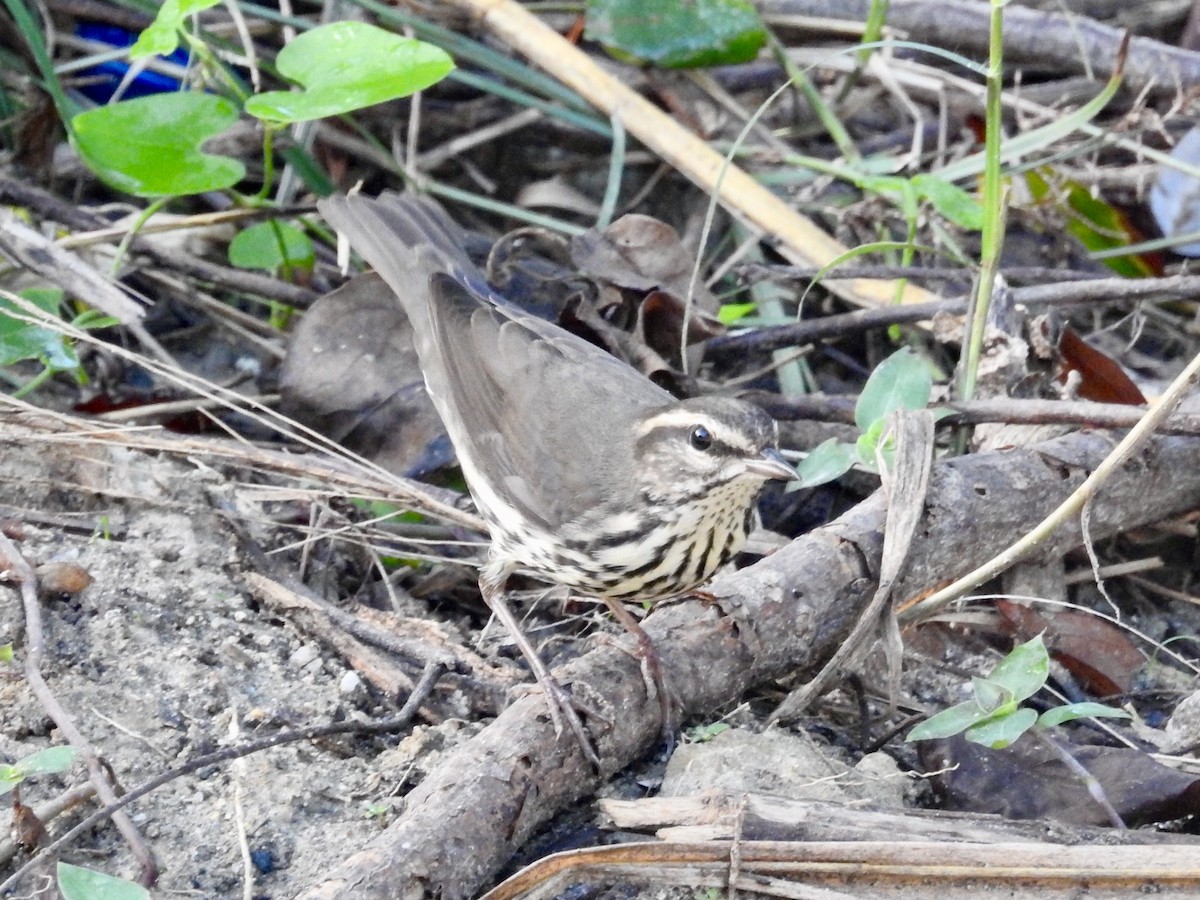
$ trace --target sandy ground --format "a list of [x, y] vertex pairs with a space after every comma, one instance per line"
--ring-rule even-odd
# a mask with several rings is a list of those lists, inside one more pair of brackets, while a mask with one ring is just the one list
[[[202, 465], [109, 447], [87, 451], [22, 439], [8, 441], [0, 424], [3, 459], [0, 502], [21, 553], [34, 565], [65, 561], [83, 566], [95, 581], [78, 595], [42, 598], [46, 651], [43, 673], [54, 694], [128, 789], [199, 754], [291, 727], [394, 714], [394, 707], [381, 705], [339, 658], [331, 656], [287, 622], [259, 610], [242, 583], [234, 532], [217, 511], [218, 502], [236, 502], [238, 485]], [[420, 725], [410, 737], [347, 738], [287, 745], [176, 780], [130, 807], [160, 865], [163, 895], [214, 897], [250, 896], [273, 899], [292, 896], [382, 829], [403, 801], [396, 795], [420, 770], [413, 766], [465, 726], [450, 722], [439, 730]], [[24, 618], [17, 590], [0, 590], [0, 643], [16, 640], [17, 660], [0, 673], [0, 756], [9, 763], [64, 740], [22, 676]], [[105, 824], [67, 850], [63, 859], [114, 875], [135, 876], [136, 863], [114, 828]], [[22, 785], [21, 801], [33, 808], [86, 779], [79, 763], [62, 776], [39, 776]], [[79, 808], [46, 825], [52, 838], [79, 818]], [[37, 884], [31, 878], [12, 894], [27, 896]], [[15, 860], [0, 861], [0, 876], [10, 875]]]

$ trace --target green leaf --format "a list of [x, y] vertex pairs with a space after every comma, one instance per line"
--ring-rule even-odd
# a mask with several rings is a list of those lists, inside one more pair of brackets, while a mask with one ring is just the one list
[[[61, 334], [49, 328], [28, 323], [7, 313], [27, 314], [17, 306], [6, 299], [0, 298], [0, 365], [10, 365], [21, 360], [30, 359], [40, 360], [46, 367], [54, 371], [69, 371], [78, 368], [79, 361], [69, 341]], [[20, 296], [34, 304], [48, 315], [57, 318], [64, 291], [57, 288], [31, 288], [20, 292]]]
[[31, 776], [42, 774], [51, 774], [64, 771], [70, 767], [74, 760], [76, 753], [75, 749], [69, 746], [55, 746], [32, 754], [11, 765], [0, 765], [0, 795], [5, 794]]
[[897, 409], [922, 409], [928, 403], [932, 390], [932, 376], [926, 362], [909, 347], [904, 347], [894, 353], [878, 365], [869, 378], [856, 404], [855, 421], [861, 431], [866, 432], [873, 424], [881, 421]]
[[313, 157], [301, 147], [294, 145], [280, 149], [280, 155], [293, 169], [310, 191], [322, 197], [331, 195], [337, 190], [336, 186]]
[[[1026, 131], [1002, 143], [1000, 150], [1000, 161], [1002, 165], [1026, 159], [1034, 155], [1046, 152], [1054, 143], [1067, 137], [1077, 130], [1095, 137], [1106, 136], [1110, 132], [1090, 123], [1116, 94], [1121, 85], [1122, 72], [1120, 67], [1114, 67], [1112, 74], [1105, 86], [1091, 101], [1070, 112], [1056, 116], [1047, 125]], [[956, 160], [937, 171], [936, 175], [948, 181], [956, 182], [982, 173], [987, 165], [987, 155], [983, 150], [968, 157]]]
[[251, 269], [264, 269], [272, 272], [287, 267], [311, 269], [314, 261], [314, 252], [312, 242], [302, 230], [288, 224], [273, 220], [256, 224], [240, 232], [230, 244], [228, 252], [230, 262], [237, 267]]
[[165, 0], [158, 12], [153, 23], [144, 30], [130, 49], [129, 56], [133, 60], [152, 55], [168, 55], [174, 52], [178, 46], [180, 29], [185, 25], [188, 16], [219, 4], [222, 0]]
[[600, 43], [619, 58], [633, 58], [664, 67], [677, 68], [735, 64], [753, 60], [766, 41], [766, 35], [754, 6], [746, 0], [656, 0], [652, 4], [639, 0], [587, 0], [585, 37]]
[[810, 487], [826, 483], [839, 477], [851, 468], [856, 460], [855, 450], [853, 446], [839, 442], [834, 438], [830, 438], [811, 450], [803, 461], [795, 468], [803, 486]]
[[912, 730], [907, 739], [912, 740], [946, 737], [963, 732], [968, 740], [998, 749], [1009, 745], [1038, 721], [1037, 713], [1032, 709], [1018, 708], [1018, 704], [1040, 690], [1048, 677], [1049, 659], [1040, 635], [1017, 647], [1001, 660], [986, 679], [976, 678], [972, 679], [974, 699], [957, 705], [937, 714]]
[[1041, 715], [1038, 720], [1038, 728], [1051, 728], [1068, 721], [1089, 717], [1095, 717], [1132, 718], [1127, 711], [1102, 704], [1093, 702], [1080, 702], [1060, 706], [1048, 710]]
[[969, 700], [946, 709], [932, 716], [916, 726], [910, 731], [906, 739], [910, 741], [946, 738], [963, 732], [990, 717], [991, 713], [981, 708], [975, 700]]
[[757, 303], [749, 302], [751, 303], [736, 303], [722, 304], [718, 311], [718, 318], [721, 323], [728, 326], [734, 324], [739, 320], [755, 311], [757, 307]]
[[18, 765], [0, 764], [0, 795], [6, 794], [25, 779], [25, 774]]
[[58, 773], [67, 770], [72, 764], [78, 752], [71, 746], [62, 745], [47, 748], [29, 755], [18, 761], [17, 766], [22, 769], [27, 776]]
[[143, 887], [131, 881], [62, 862], [58, 862], [57, 871], [58, 886], [64, 900], [150, 900], [151, 893]]
[[702, 725], [691, 728], [687, 730], [687, 740], [691, 743], [704, 743], [712, 740], [721, 733], [730, 730], [730, 726], [726, 723], [722, 722], [715, 722], [706, 725]]
[[5, 663], [12, 663], [14, 656], [13, 651], [13, 647], [11, 643], [6, 643], [1, 645], [0, 646], [0, 662]]
[[[1090, 251], [1098, 252], [1128, 247], [1133, 243], [1135, 230], [1124, 212], [1092, 194], [1090, 189], [1076, 181], [1059, 177], [1047, 166], [1038, 171], [1031, 170], [1024, 175], [1034, 197], [1041, 202], [1060, 208], [1067, 215], [1067, 229]], [[1140, 255], [1103, 257], [1102, 261], [1112, 270], [1126, 278], [1145, 278], [1157, 274], [1149, 263]]]
[[444, 51], [427, 43], [397, 35], [366, 23], [344, 21], [321, 26], [299, 35], [279, 52], [276, 64], [281, 75], [303, 86], [302, 91], [271, 91], [251, 97], [244, 106], [248, 113], [264, 120], [282, 123], [292, 123], [333, 116], [412, 94], [437, 82], [454, 69], [453, 59]]
[[912, 182], [918, 193], [932, 204], [939, 214], [960, 227], [975, 231], [981, 230], [983, 225], [983, 206], [974, 196], [950, 182], [935, 175], [919, 174], [912, 177]]
[[105, 183], [120, 191], [143, 197], [178, 196], [228, 188], [244, 178], [244, 166], [237, 159], [203, 153], [200, 146], [232, 125], [239, 118], [235, 106], [223, 97], [193, 92], [158, 94], [101, 107], [78, 115], [72, 121], [72, 140], [84, 161]]
[[1031, 709], [1021, 708], [1009, 714], [992, 718], [966, 730], [964, 736], [967, 740], [996, 749], [1002, 749], [1012, 744], [1037, 721], [1037, 712]]
[[1003, 686], [1010, 691], [1014, 701], [1019, 703], [1040, 690], [1047, 680], [1049, 672], [1049, 659], [1040, 634], [1029, 641], [1016, 647], [999, 663], [989, 676], [987, 680]]
[[865, 432], [856, 440], [855, 449], [860, 464], [872, 472], [878, 472], [877, 452], [886, 424], [886, 419], [881, 418], [872, 422]]

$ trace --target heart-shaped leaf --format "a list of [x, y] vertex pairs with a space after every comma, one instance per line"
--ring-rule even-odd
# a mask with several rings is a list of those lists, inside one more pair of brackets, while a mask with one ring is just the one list
[[231, 126], [239, 116], [234, 105], [222, 97], [194, 92], [177, 92], [149, 96], [113, 104], [82, 113], [71, 120], [72, 141], [88, 166], [107, 184], [120, 191], [143, 197], [178, 196], [231, 187], [244, 177], [244, 166], [236, 159], [204, 153], [200, 148], [204, 142]]
[[346, 21], [318, 27], [298, 36], [279, 52], [276, 63], [279, 73], [303, 86], [304, 90], [267, 92], [250, 98], [244, 106], [247, 112], [261, 119], [282, 123], [292, 123], [337, 115], [411, 94], [439, 81], [454, 68], [453, 60], [441, 49], [414, 39], [405, 38], [366, 23]]

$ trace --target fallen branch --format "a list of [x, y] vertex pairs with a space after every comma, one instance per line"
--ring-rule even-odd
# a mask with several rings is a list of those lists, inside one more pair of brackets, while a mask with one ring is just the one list
[[[527, 696], [508, 708], [485, 730], [452, 753], [408, 797], [407, 812], [364, 849], [350, 857], [323, 882], [302, 894], [303, 900], [433, 895], [449, 898], [473, 896], [543, 822], [596, 787], [601, 777], [628, 765], [657, 740], [658, 702], [647, 698], [637, 660], [621, 649], [609, 646], [594, 650], [556, 673], [610, 722], [589, 717], [605, 772], [591, 772], [573, 741], [556, 739], [540, 695]], [[737, 701], [750, 686], [815, 666], [831, 654], [877, 588], [885, 508], [877, 493], [831, 524], [797, 540], [752, 567], [720, 576], [710, 589], [717, 602], [690, 601], [662, 606], [643, 623], [655, 642], [667, 677], [686, 715], [706, 714]], [[1086, 431], [1025, 449], [957, 459], [937, 466], [931, 479], [925, 515], [910, 547], [909, 565], [894, 589], [897, 599], [923, 594], [981, 563], [1039, 521], [1084, 480], [1114, 446], [1110, 436]], [[1094, 540], [1200, 507], [1200, 439], [1171, 437], [1155, 439], [1134, 463], [1122, 467], [1095, 502], [1089, 530]], [[1045, 556], [1059, 555], [1080, 542], [1078, 522], [1062, 527], [1042, 546]]]

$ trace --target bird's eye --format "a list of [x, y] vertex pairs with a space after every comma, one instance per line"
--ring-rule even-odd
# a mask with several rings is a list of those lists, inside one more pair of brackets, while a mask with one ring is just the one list
[[708, 429], [702, 425], [696, 425], [692, 429], [689, 435], [689, 441], [692, 447], [701, 451], [706, 451], [712, 446], [713, 440], [712, 436]]

